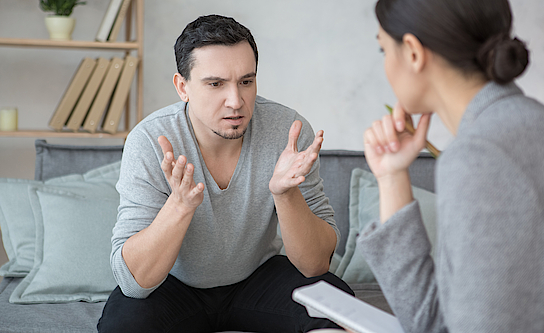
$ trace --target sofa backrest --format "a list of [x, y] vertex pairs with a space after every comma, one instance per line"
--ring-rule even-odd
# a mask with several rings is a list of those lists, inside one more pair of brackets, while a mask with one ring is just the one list
[[[342, 236], [337, 253], [343, 256], [349, 228], [349, 204], [351, 173], [354, 168], [361, 168], [370, 171], [365, 159], [363, 151], [333, 150], [321, 150], [320, 155], [320, 175], [323, 180], [324, 191], [326, 196], [329, 197], [330, 203], [335, 211], [335, 220]], [[435, 160], [429, 153], [421, 153], [419, 157], [414, 161], [410, 167], [410, 173], [412, 185], [434, 192], [434, 172]]]
[[[35, 180], [44, 180], [72, 173], [84, 173], [94, 168], [120, 160], [122, 155], [123, 145], [111, 146], [86, 146], [49, 144], [44, 140], [35, 140], [36, 153]], [[323, 180], [325, 194], [329, 197], [330, 202], [335, 211], [335, 219], [342, 236], [337, 252], [343, 256], [349, 228], [349, 193], [351, 173], [354, 168], [369, 169], [362, 151], [334, 150], [321, 150], [320, 155], [320, 175]], [[434, 192], [434, 169], [435, 159], [426, 153], [422, 153], [410, 167], [411, 180], [414, 185]]]
[[97, 167], [112, 163], [121, 159], [122, 155], [123, 145], [105, 146], [60, 145], [56, 144], [50, 144], [43, 140], [39, 139], [35, 141], [36, 156], [35, 165], [35, 180], [45, 180], [73, 173], [81, 174]]

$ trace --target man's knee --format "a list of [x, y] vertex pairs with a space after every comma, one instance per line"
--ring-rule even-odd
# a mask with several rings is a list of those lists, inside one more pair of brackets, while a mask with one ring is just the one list
[[314, 280], [309, 284], [320, 281], [325, 281], [334, 286], [352, 295], [354, 295], [354, 293], [347, 283], [337, 276], [332, 273], [328, 272], [320, 276], [314, 278], [310, 278]]
[[154, 307], [150, 305], [147, 299], [134, 299], [124, 296], [118, 286], [112, 293], [107, 301], [103, 310], [102, 316], [99, 321], [97, 327], [99, 332], [151, 332], [154, 330], [149, 330], [149, 325], [153, 322], [154, 314]]

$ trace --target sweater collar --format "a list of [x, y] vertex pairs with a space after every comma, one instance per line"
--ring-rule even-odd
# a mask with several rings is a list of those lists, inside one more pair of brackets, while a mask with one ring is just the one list
[[484, 86], [476, 95], [469, 104], [462, 118], [457, 132], [458, 134], [464, 130], [469, 128], [484, 111], [490, 106], [499, 100], [514, 95], [523, 94], [520, 88], [513, 82], [502, 85], [491, 81]]

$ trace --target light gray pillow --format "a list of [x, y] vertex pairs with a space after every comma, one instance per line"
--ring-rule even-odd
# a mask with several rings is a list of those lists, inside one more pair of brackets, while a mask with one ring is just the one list
[[61, 189], [69, 189], [75, 193], [85, 194], [88, 190], [101, 185], [94, 185], [105, 181], [113, 185], [118, 181], [120, 166], [120, 160], [113, 163], [91, 170], [82, 175], [74, 174], [50, 179], [45, 182], [20, 179], [0, 178], [0, 227], [2, 231], [2, 239], [9, 261], [0, 268], [0, 275], [6, 277], [25, 277], [32, 268], [34, 261], [36, 236], [35, 238], [36, 225], [30, 201], [29, 188], [46, 184]]
[[30, 199], [36, 222], [36, 247], [33, 268], [14, 290], [9, 299], [11, 303], [25, 304], [38, 303], [62, 303], [72, 301], [85, 301], [90, 302], [105, 301], [116, 285], [109, 263], [112, 229], [116, 221], [119, 197], [113, 183], [108, 181], [93, 181], [90, 187], [88, 181], [81, 181], [78, 188], [77, 181], [71, 181], [67, 190], [52, 186], [34, 186], [29, 189]]
[[42, 182], [20, 179], [0, 178], [0, 226], [2, 233], [2, 241], [8, 257], [9, 261], [0, 268], [0, 275], [6, 277], [22, 277], [26, 276], [33, 266], [35, 243], [35, 226], [34, 217], [30, 203], [28, 192], [28, 187], [34, 185], [38, 185]]
[[[357, 249], [356, 237], [365, 227], [368, 223], [379, 219], [379, 192], [377, 182], [373, 174], [365, 170], [358, 168], [352, 170], [350, 189], [350, 204], [349, 208], [350, 216], [350, 227], [347, 240], [345, 253], [334, 273], [348, 283], [361, 283], [376, 282], [370, 268], [361, 254]], [[429, 239], [433, 245], [436, 238], [436, 203], [435, 194], [420, 188], [412, 186], [414, 198], [418, 201], [422, 215], [423, 220]]]

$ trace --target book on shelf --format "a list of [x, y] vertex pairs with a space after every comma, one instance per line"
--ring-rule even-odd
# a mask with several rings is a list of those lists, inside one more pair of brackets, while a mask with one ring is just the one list
[[62, 98], [49, 123], [49, 127], [57, 131], [62, 130], [71, 114], [73, 109], [76, 104], [94, 69], [96, 64], [96, 60], [85, 56], [82, 60]]
[[106, 73], [106, 75], [90, 108], [84, 121], [83, 128], [86, 131], [93, 133], [97, 132], [98, 125], [112, 96], [112, 94], [116, 86], [121, 72], [123, 68], [124, 59], [113, 57]]
[[96, 59], [97, 63], [91, 76], [68, 121], [66, 125], [67, 128], [73, 131], [78, 131], [82, 124], [98, 91], [99, 88], [102, 83], [109, 65], [111, 60], [101, 57], [100, 57]]
[[116, 133], [119, 126], [119, 122], [124, 109], [133, 80], [138, 63], [138, 58], [128, 55], [125, 57], [125, 63], [116, 88], [113, 94], [113, 96], [102, 127], [102, 130], [109, 133], [114, 134]]
[[123, 22], [126, 16], [131, 0], [123, 0], [122, 4], [115, 19], [114, 23], [107, 40], [109, 42], [114, 42], [116, 41]]
[[123, 0], [110, 0], [110, 2], [106, 12], [103, 18], [95, 39], [97, 41], [106, 42], [109, 36], [120, 8], [122, 4]]
[[301, 304], [306, 307], [309, 317], [326, 318], [345, 328], [356, 333], [405, 333], [396, 317], [361, 300], [328, 283], [323, 280], [313, 284], [295, 289], [292, 295], [293, 300]]

